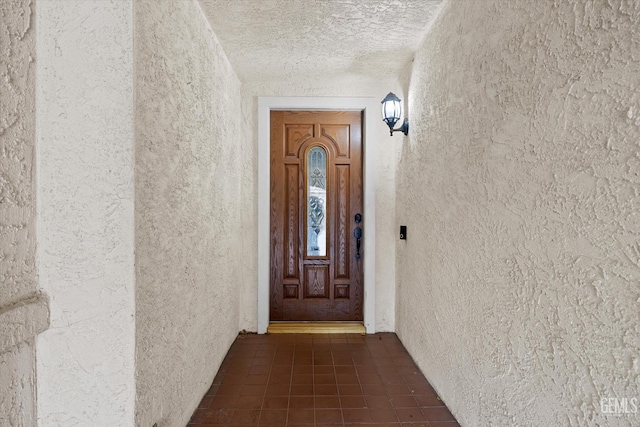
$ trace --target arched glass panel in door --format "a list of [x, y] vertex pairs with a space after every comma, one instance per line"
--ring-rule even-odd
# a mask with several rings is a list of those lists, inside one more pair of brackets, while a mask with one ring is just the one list
[[314, 147], [308, 152], [307, 159], [307, 251], [307, 256], [327, 256], [327, 214], [326, 210], [327, 202], [327, 152], [321, 147]]

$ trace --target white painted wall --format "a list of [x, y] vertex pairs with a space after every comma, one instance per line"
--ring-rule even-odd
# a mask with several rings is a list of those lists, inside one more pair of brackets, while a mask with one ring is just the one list
[[[375, 269], [375, 331], [393, 331], [395, 327], [395, 246], [394, 241], [396, 237], [395, 222], [395, 157], [403, 142], [402, 133], [390, 138], [388, 128], [380, 118], [374, 122], [372, 135], [366, 135], [365, 144], [376, 145], [376, 158], [372, 164], [365, 166], [374, 169], [375, 179], [375, 230], [365, 231], [365, 240], [368, 233], [375, 233], [376, 238], [375, 245], [376, 250]], [[253, 198], [246, 203], [253, 212], [253, 222], [257, 216], [257, 182], [266, 178], [257, 176], [258, 118], [258, 97], [343, 97], [347, 98], [370, 97], [382, 100], [390, 90], [403, 97], [402, 87], [396, 78], [378, 79], [349, 74], [337, 77], [333, 76], [322, 79], [307, 79], [303, 78], [291, 79], [285, 82], [261, 81], [243, 82], [242, 90], [243, 110], [248, 128], [251, 132], [245, 137], [253, 143], [252, 151], [247, 151], [245, 155], [251, 155], [253, 175], [246, 179], [254, 188]], [[241, 328], [257, 330], [257, 273], [255, 269], [255, 259], [247, 265], [251, 268], [246, 273], [248, 280], [244, 281], [244, 289], [241, 307]], [[253, 230], [247, 238], [247, 247], [257, 247], [257, 236]], [[255, 251], [251, 256], [256, 257]]]
[[252, 188], [243, 186], [243, 178], [251, 167], [251, 146], [243, 137], [240, 83], [196, 1], [172, 1], [140, 0], [135, 2], [136, 138], [135, 166], [136, 174], [136, 426], [184, 426], [210, 385], [229, 347], [237, 335], [243, 278], [247, 269], [253, 268], [255, 247], [242, 248], [244, 236], [254, 232], [255, 220], [243, 210], [243, 201]]
[[133, 424], [135, 391], [134, 374], [134, 284], [133, 75], [133, 33], [132, 0], [104, 1], [82, 0], [38, 0], [35, 5], [37, 21], [36, 88], [38, 175], [37, 264], [40, 276], [40, 285], [51, 297], [51, 327], [37, 339], [38, 404], [38, 426], [125, 426]]
[[463, 426], [638, 426], [640, 415], [609, 416], [601, 411], [600, 398], [640, 398], [640, 192], [640, 111], [640, 38], [640, 3], [627, 1], [591, 2], [568, 0], [559, 2], [503, 1], [450, 1], [427, 37], [414, 62], [408, 106], [413, 127], [397, 168], [397, 224], [408, 225], [408, 240], [397, 245], [397, 330], [405, 346]]
[[0, 2], [0, 256], [0, 426], [32, 426], [36, 422], [35, 383], [35, 348], [34, 341], [37, 334], [48, 327], [48, 311], [46, 298], [38, 293], [35, 259], [36, 248], [35, 145], [35, 67], [33, 62], [35, 57], [35, 35], [33, 17], [33, 8], [29, 0], [14, 0]]

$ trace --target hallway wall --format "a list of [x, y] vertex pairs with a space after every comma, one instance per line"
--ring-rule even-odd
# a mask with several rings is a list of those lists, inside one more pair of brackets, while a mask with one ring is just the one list
[[35, 32], [32, 6], [28, 0], [14, 0], [0, 2], [0, 56], [0, 154], [0, 425], [30, 426], [36, 423], [36, 385], [35, 336], [48, 327], [48, 311], [46, 299], [38, 293], [36, 264], [35, 123], [35, 67], [33, 63], [35, 56]]
[[241, 278], [246, 267], [240, 243], [244, 230], [241, 213], [241, 202], [248, 190], [242, 186], [243, 172], [251, 158], [245, 154], [240, 107], [240, 83], [196, 1], [171, 1], [141, 0], [134, 3], [135, 26], [136, 126], [135, 178], [136, 196], [136, 425], [150, 426], [157, 422], [159, 427], [185, 425], [210, 384], [231, 343], [238, 333]]
[[397, 244], [397, 331], [406, 347], [463, 426], [556, 426], [565, 425], [638, 426], [640, 414], [614, 415], [603, 413], [601, 398], [640, 398], [640, 325], [638, 307], [640, 299], [640, 146], [640, 80], [640, 3], [620, 0], [588, 2], [575, 0], [538, 2], [486, 0], [449, 2], [427, 36], [415, 59], [410, 84], [409, 108], [412, 130], [397, 167], [397, 225], [408, 225], [408, 240]]
[[37, 338], [38, 426], [126, 426], [134, 423], [134, 374], [135, 324], [134, 313], [134, 242], [133, 97], [132, 0], [113, 1], [75, 0], [39, 0], [35, 2], [36, 44], [37, 226], [37, 263], [40, 288], [50, 296], [51, 327]]

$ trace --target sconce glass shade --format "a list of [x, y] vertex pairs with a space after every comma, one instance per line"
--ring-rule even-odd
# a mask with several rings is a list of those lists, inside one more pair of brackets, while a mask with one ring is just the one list
[[391, 92], [381, 101], [382, 105], [382, 116], [383, 120], [389, 127], [391, 136], [394, 131], [402, 131], [406, 136], [408, 133], [408, 119], [405, 119], [401, 127], [397, 129], [394, 129], [395, 124], [399, 121], [402, 115], [402, 107], [401, 100], [393, 93]]
[[402, 106], [401, 101], [394, 93], [391, 92], [381, 101], [382, 105], [382, 118], [391, 129], [399, 119], [400, 120], [402, 113]]

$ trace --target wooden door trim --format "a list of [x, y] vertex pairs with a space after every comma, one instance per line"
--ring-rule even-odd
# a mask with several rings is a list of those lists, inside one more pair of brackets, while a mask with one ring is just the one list
[[379, 101], [374, 98], [340, 98], [326, 97], [318, 98], [296, 97], [258, 97], [258, 273], [258, 333], [266, 333], [269, 323], [270, 273], [270, 161], [270, 110], [323, 110], [338, 111], [351, 110], [363, 112], [363, 173], [364, 207], [363, 214], [367, 222], [367, 232], [363, 240], [364, 248], [364, 325], [367, 333], [375, 333], [375, 275], [375, 180], [374, 167], [378, 137], [374, 132], [374, 121], [379, 118]]

